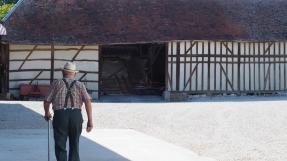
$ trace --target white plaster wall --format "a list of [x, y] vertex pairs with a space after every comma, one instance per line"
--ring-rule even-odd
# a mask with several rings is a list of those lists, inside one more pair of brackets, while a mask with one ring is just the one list
[[[269, 66], [268, 62], [269, 58], [250, 58], [250, 65], [249, 62], [249, 58], [241, 58], [239, 78], [238, 77], [238, 54], [249, 56], [263, 56], [265, 51], [268, 47], [268, 43], [258, 43], [240, 42], [240, 54], [239, 49], [238, 42], [225, 42], [228, 47], [233, 53], [233, 59], [231, 54], [223, 44], [221, 53], [221, 43], [212, 41], [210, 44], [210, 52], [211, 56], [210, 61], [210, 90], [215, 91], [223, 90], [232, 91], [232, 89], [228, 82], [226, 86], [227, 78], [229, 79], [232, 84], [235, 91], [239, 89], [238, 82], [238, 78], [240, 80], [240, 90], [249, 90], [253, 91], [264, 90], [264, 79], [268, 70]], [[168, 43], [168, 61], [173, 60], [173, 63], [168, 63], [168, 69], [169, 77], [172, 78], [168, 83], [168, 91], [176, 91], [176, 57], [172, 58], [171, 56], [177, 54], [177, 45], [179, 42], [180, 48], [180, 62], [180, 77], [179, 81], [180, 83], [179, 87], [180, 91], [204, 91], [208, 90], [208, 57], [204, 57], [208, 55], [208, 41], [172, 41]], [[284, 68], [287, 72], [287, 65], [283, 63], [272, 63], [275, 61], [284, 61], [284, 57], [277, 57], [275, 58], [270, 58], [271, 64], [270, 69], [270, 79], [267, 80], [268, 88], [265, 90], [284, 90]], [[284, 45], [287, 46], [286, 42], [274, 42], [276, 43], [270, 47], [270, 55], [276, 55], [278, 56], [286, 54], [287, 48], [284, 54]], [[190, 60], [200, 62], [196, 70], [191, 78], [191, 83], [188, 82], [191, 72], [196, 68], [196, 62], [190, 63]], [[214, 61], [218, 61], [222, 61], [222, 67], [227, 73], [227, 77], [226, 77], [222, 71], [222, 76], [220, 76], [220, 64]], [[198, 42], [198, 45], [194, 45], [191, 50], [185, 53], [194, 42]], [[186, 54], [186, 59], [182, 56]], [[220, 56], [222, 54], [222, 58], [215, 56]], [[232, 59], [234, 63], [232, 68]], [[265, 59], [266, 63], [264, 65], [263, 63]], [[197, 76], [197, 85], [196, 82], [196, 74]], [[219, 83], [221, 78], [222, 84]], [[187, 60], [187, 64], [183, 62]], [[250, 80], [252, 84], [248, 84]], [[223, 89], [219, 89], [221, 85]], [[186, 88], [183, 87], [187, 84]], [[270, 82], [270, 88], [268, 87]], [[264, 71], [264, 66], [265, 68], [265, 74]], [[199, 54], [199, 56], [195, 55]]]
[[[33, 45], [10, 45], [10, 63], [9, 67], [10, 69], [9, 77], [10, 81], [9, 85], [11, 90], [9, 91], [17, 97], [19, 96], [19, 90], [12, 90], [11, 88], [18, 89], [21, 84], [25, 83], [29, 83], [31, 81], [18, 81], [16, 82], [11, 80], [17, 79], [28, 79], [32, 80], [40, 71], [32, 71], [12, 72], [11, 70], [18, 70], [21, 65], [23, 61], [35, 46]], [[99, 62], [98, 64], [99, 57], [98, 46], [94, 45], [95, 46], [86, 46], [82, 49], [74, 61], [77, 65], [77, 69], [82, 72], [93, 72], [87, 74], [83, 79], [83, 81], [99, 81], [99, 76], [97, 72], [99, 71]], [[21, 69], [46, 69], [51, 70], [51, 61], [49, 60], [51, 57], [51, 46], [47, 45], [37, 45], [36, 49], [29, 57], [29, 59], [48, 59], [46, 60], [30, 60], [25, 62]], [[82, 46], [62, 46], [54, 45], [54, 58], [62, 60], [54, 60], [54, 66], [55, 70], [60, 70], [64, 65], [67, 61], [71, 61], [74, 56]], [[97, 100], [98, 94], [98, 82], [85, 82], [86, 86], [92, 96]], [[46, 79], [50, 79], [50, 71], [45, 71], [37, 78]], [[54, 79], [61, 79], [62, 77], [61, 71], [54, 71]], [[42, 80], [33, 82], [33, 84], [49, 84], [51, 81]], [[77, 79], [81, 78], [84, 73], [77, 73]], [[43, 49], [47, 50], [49, 51], [43, 51]], [[80, 61], [82, 60], [89, 60], [87, 61]], [[18, 61], [11, 61], [16, 60]]]

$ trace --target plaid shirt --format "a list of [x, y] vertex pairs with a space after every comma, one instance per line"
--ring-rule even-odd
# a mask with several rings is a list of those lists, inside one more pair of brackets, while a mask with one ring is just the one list
[[[63, 80], [55, 80], [50, 87], [49, 91], [45, 98], [45, 101], [50, 102], [52, 102], [53, 108], [53, 110], [63, 109], [64, 107], [67, 90], [66, 86]], [[71, 108], [77, 108], [81, 109], [82, 106], [85, 101], [91, 98], [88, 93], [83, 83], [77, 81], [72, 88], [71, 91], [73, 97], [74, 103], [74, 107]], [[69, 86], [70, 86], [73, 81], [73, 79], [63, 78], [68, 82]], [[71, 101], [72, 100], [68, 99], [67, 107], [71, 107]]]

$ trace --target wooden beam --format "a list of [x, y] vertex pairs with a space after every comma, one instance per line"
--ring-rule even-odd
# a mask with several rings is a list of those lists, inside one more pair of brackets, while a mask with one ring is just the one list
[[[197, 62], [196, 66], [194, 68], [190, 74], [190, 75], [189, 79], [185, 82], [184, 89], [185, 90], [188, 84], [189, 83], [190, 83], [190, 79], [191, 80], [193, 75], [197, 69], [199, 64], [199, 62]], [[192, 84], [190, 84], [190, 85], [191, 85]]]
[[180, 42], [177, 42], [176, 45], [176, 56], [177, 54], [176, 61], [176, 91], [179, 91], [180, 83], [180, 70], [181, 72], [180, 67]]
[[19, 70], [22, 68], [26, 61], [31, 55], [35, 50], [37, 47], [37, 45], [35, 45], [28, 55], [26, 57], [18, 69]]
[[30, 86], [33, 82], [34, 81], [37, 79], [38, 79], [38, 78], [43, 72], [44, 71], [40, 71], [35, 77], [35, 78], [32, 79], [29, 83]]
[[80, 81], [89, 73], [85, 73], [79, 78], [79, 82]]
[[230, 49], [227, 44], [229, 42], [224, 43], [223, 41], [222, 44], [223, 44], [228, 52], [226, 54], [227, 56], [229, 51], [230, 54], [233, 55], [233, 51], [231, 50]]
[[[230, 81], [228, 76], [221, 63], [220, 66], [220, 67], [226, 78], [226, 79], [232, 90], [233, 92], [234, 90], [233, 86], [231, 82], [232, 81]], [[226, 86], [226, 88], [227, 88], [227, 87]]]
[[85, 46], [86, 45], [82, 45], [80, 49], [79, 48], [76, 54], [75, 54], [71, 61], [72, 62], [74, 62], [77, 57], [83, 49]]

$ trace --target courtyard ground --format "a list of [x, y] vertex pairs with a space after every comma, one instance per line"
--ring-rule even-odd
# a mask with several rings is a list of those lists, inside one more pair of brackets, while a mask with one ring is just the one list
[[[94, 109], [94, 119], [95, 131], [106, 129], [126, 129], [140, 132], [145, 134], [187, 149], [201, 156], [215, 159], [219, 161], [287, 161], [287, 97], [285, 96], [279, 96], [277, 97], [217, 97], [213, 98], [205, 97], [194, 98], [189, 102], [176, 103], [154, 102], [146, 102], [134, 101], [137, 103], [104, 103], [93, 103]], [[0, 127], [2, 130], [7, 129], [44, 129], [48, 126], [42, 119], [39, 114], [43, 114], [42, 102], [19, 102], [15, 101], [11, 102], [6, 102], [2, 101], [0, 104]], [[18, 104], [24, 107], [16, 106]]]

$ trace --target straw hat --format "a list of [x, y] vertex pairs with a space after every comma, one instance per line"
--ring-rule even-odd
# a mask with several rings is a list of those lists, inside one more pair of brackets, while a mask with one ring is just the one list
[[76, 64], [72, 62], [68, 62], [63, 66], [65, 67], [61, 70], [68, 72], [72, 72], [77, 73], [78, 71], [76, 69]]

